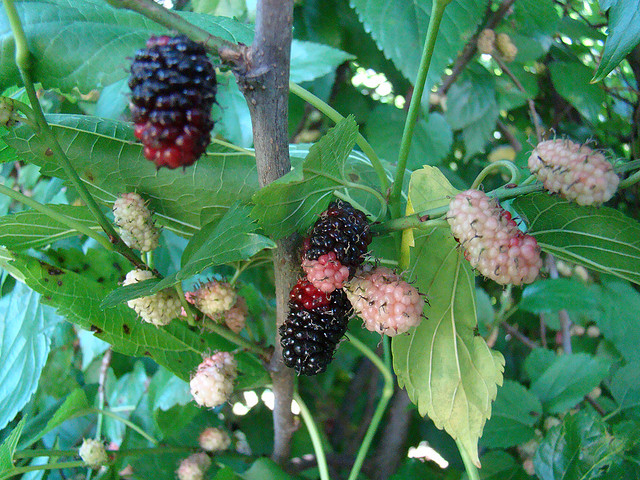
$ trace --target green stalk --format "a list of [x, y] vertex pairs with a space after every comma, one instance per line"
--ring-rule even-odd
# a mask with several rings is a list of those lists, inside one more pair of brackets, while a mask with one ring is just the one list
[[636, 171], [635, 173], [623, 180], [619, 183], [619, 189], [624, 189], [629, 187], [640, 181], [640, 171]]
[[144, 264], [136, 255], [121, 239], [113, 226], [103, 213], [72, 165], [47, 122], [38, 99], [31, 73], [31, 56], [22, 24], [14, 4], [12, 0], [3, 0], [4, 5], [14, 37], [16, 49], [15, 56], [15, 61], [20, 73], [40, 131], [54, 156], [77, 191], [80, 196], [113, 244], [115, 250], [126, 258], [134, 265], [139, 268], [145, 268]]
[[21, 475], [25, 473], [36, 471], [60, 469], [79, 468], [89, 466], [83, 461], [72, 461], [70, 462], [66, 462], [49, 464], [41, 465], [35, 465], [20, 467], [14, 467], [11, 471], [10, 476], [2, 478], [10, 478], [14, 476]]
[[[115, 456], [138, 456], [155, 455], [167, 453], [187, 453], [195, 451], [194, 447], [172, 446], [162, 446], [160, 447], [130, 449], [107, 450], [107, 454]], [[42, 457], [71, 457], [78, 456], [78, 450], [59, 450], [37, 449], [19, 451], [14, 453], [13, 458], [18, 459]]]
[[490, 164], [483, 169], [478, 175], [470, 188], [473, 189], [477, 189], [481, 185], [483, 180], [489, 175], [494, 172], [502, 168], [508, 170], [511, 176], [508, 183], [518, 183], [520, 175], [518, 169], [514, 163], [510, 161], [506, 160], [500, 160]]
[[102, 236], [85, 225], [77, 221], [58, 212], [46, 205], [42, 204], [27, 196], [0, 183], [0, 194], [3, 194], [18, 202], [30, 207], [35, 210], [46, 215], [50, 218], [95, 240], [108, 250], [113, 250], [113, 246], [106, 237]]
[[456, 444], [463, 461], [467, 475], [469, 480], [480, 480], [478, 469], [471, 459], [469, 455], [464, 447], [459, 440], [456, 439]]
[[319, 431], [309, 410], [297, 391], [294, 391], [294, 399], [300, 407], [301, 415], [309, 433], [313, 446], [321, 480], [330, 480], [326, 458]]
[[415, 127], [420, 110], [426, 80], [433, 54], [439, 28], [446, 7], [452, 0], [433, 0], [426, 38], [416, 81], [409, 108], [401, 142], [395, 177], [389, 200], [392, 217], [396, 218], [401, 216], [401, 195], [405, 171]]
[[[322, 100], [295, 83], [291, 82], [289, 84], [290, 92], [312, 105], [334, 122], [337, 123], [345, 118], [338, 112]], [[362, 135], [359, 132], [355, 143], [360, 147], [362, 151], [369, 159], [374, 170], [378, 176], [380, 186], [382, 191], [386, 191], [389, 187], [389, 181], [385, 169], [375, 151]]]
[[217, 334], [244, 349], [252, 352], [264, 358], [268, 358], [270, 354], [268, 350], [256, 344], [233, 332], [227, 327], [212, 320], [208, 317], [203, 315], [204, 317], [203, 322], [205, 329]]
[[384, 384], [379, 402], [375, 410], [370, 423], [355, 460], [351, 471], [348, 480], [356, 480], [359, 474], [369, 449], [386, 409], [394, 390], [394, 382], [391, 370], [386, 366], [384, 361], [353, 335], [347, 333], [348, 343], [358, 350], [368, 358], [380, 372], [383, 378]]

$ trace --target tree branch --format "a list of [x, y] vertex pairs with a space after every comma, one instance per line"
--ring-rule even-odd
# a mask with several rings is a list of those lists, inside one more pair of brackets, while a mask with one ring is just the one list
[[[288, 128], [288, 108], [290, 57], [292, 34], [293, 0], [260, 0], [257, 6], [254, 43], [249, 47], [241, 50], [220, 48], [220, 57], [237, 65], [233, 69], [249, 107], [252, 121], [256, 162], [260, 186], [267, 185], [290, 171]], [[274, 424], [274, 443], [273, 460], [282, 464], [288, 461], [291, 435], [295, 429], [291, 407], [293, 392], [293, 373], [283, 363], [279, 334], [276, 329], [275, 350], [269, 365], [275, 399], [273, 414]], [[288, 311], [288, 294], [298, 277], [299, 263], [296, 253], [294, 237], [277, 240], [277, 248], [274, 254], [274, 261], [276, 292], [276, 326], [280, 326], [286, 318]]]

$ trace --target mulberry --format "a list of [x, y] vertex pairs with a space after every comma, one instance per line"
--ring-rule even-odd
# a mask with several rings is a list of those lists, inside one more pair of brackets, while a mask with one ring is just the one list
[[365, 259], [369, 245], [372, 239], [369, 223], [365, 214], [348, 203], [340, 200], [331, 203], [328, 208], [315, 223], [310, 235], [303, 244], [303, 261], [302, 265], [309, 280], [320, 290], [329, 293], [335, 289], [342, 288], [347, 279], [352, 276]]
[[536, 146], [528, 160], [529, 168], [543, 184], [546, 189], [580, 205], [598, 205], [609, 200], [614, 194], [618, 186], [619, 178], [615, 173], [612, 166], [601, 153], [597, 152], [586, 146], [564, 139], [543, 141]]
[[518, 50], [516, 46], [513, 43], [509, 35], [505, 33], [499, 33], [496, 37], [495, 46], [505, 62], [509, 63], [513, 61], [516, 57]]
[[138, 51], [132, 64], [129, 84], [132, 94], [130, 108], [135, 127], [134, 134], [144, 144], [144, 156], [155, 163], [158, 168], [165, 166], [172, 168], [191, 165], [203, 154], [210, 141], [210, 133], [214, 124], [211, 118], [211, 109], [214, 102], [217, 88], [215, 70], [207, 57], [203, 46], [190, 40], [184, 34], [176, 37], [154, 36], [147, 41], [146, 48]]
[[[126, 304], [137, 312], [144, 322], [150, 323], [156, 326], [161, 326], [169, 324], [173, 319], [180, 316], [182, 309], [179, 297], [173, 289], [165, 289], [155, 294], [130, 300]], [[136, 269], [129, 272], [126, 276], [123, 285], [129, 285], [153, 278], [153, 273], [147, 270]]]
[[465, 250], [465, 258], [483, 275], [503, 285], [510, 284], [518, 285], [532, 283], [537, 276], [542, 265], [539, 247], [535, 238], [520, 231], [515, 221], [511, 218], [511, 214], [503, 209], [496, 200], [477, 190], [468, 190], [457, 195], [450, 203], [447, 219], [454, 236]]
[[362, 318], [364, 325], [368, 330], [392, 336], [406, 332], [410, 328], [419, 324], [422, 318], [424, 302], [416, 288], [404, 281], [400, 275], [385, 267], [378, 267], [356, 275], [346, 288], [347, 294], [356, 314]]
[[199, 443], [202, 449], [212, 452], [215, 451], [220, 451], [228, 449], [231, 444], [231, 440], [229, 436], [225, 431], [218, 428], [210, 427], [202, 431], [199, 437]]
[[287, 320], [279, 329], [285, 365], [296, 370], [297, 374], [314, 375], [325, 371], [332, 358], [338, 343], [346, 331], [349, 318], [353, 312], [344, 290], [334, 290], [330, 295], [314, 288], [306, 279], [301, 279], [291, 292], [289, 304], [290, 311]]
[[103, 442], [98, 439], [84, 439], [78, 453], [82, 460], [88, 465], [93, 468], [97, 468], [108, 463], [108, 457]]
[[226, 352], [218, 352], [209, 357], [205, 358], [198, 367], [196, 372], [190, 380], [190, 391], [195, 401], [201, 406], [212, 408], [219, 406], [226, 402], [232, 394], [235, 380], [237, 376], [237, 365], [233, 354]]
[[186, 296], [187, 300], [195, 306], [206, 315], [216, 319], [222, 313], [232, 308], [237, 299], [237, 295], [236, 291], [232, 285], [226, 282], [221, 282], [216, 280], [212, 280], [202, 284], [193, 292], [189, 292]]
[[212, 463], [210, 458], [206, 453], [200, 452], [191, 455], [182, 461], [176, 473], [179, 479], [180, 480], [203, 480], [205, 472], [208, 470]]
[[158, 247], [160, 231], [155, 226], [150, 212], [146, 205], [146, 202], [136, 193], [124, 193], [118, 197], [113, 206], [114, 219], [116, 224], [119, 228], [121, 237], [127, 246], [145, 252], [151, 251]]

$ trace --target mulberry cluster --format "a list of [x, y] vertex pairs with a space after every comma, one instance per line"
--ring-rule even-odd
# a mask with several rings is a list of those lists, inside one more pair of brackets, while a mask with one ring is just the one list
[[483, 54], [490, 54], [493, 52], [496, 38], [495, 32], [491, 29], [484, 29], [480, 34], [477, 41], [477, 47], [479, 52]]
[[98, 439], [84, 439], [78, 453], [82, 460], [88, 465], [93, 468], [97, 468], [108, 463], [108, 457], [103, 442]]
[[212, 280], [200, 285], [195, 291], [186, 293], [185, 296], [188, 302], [195, 305], [200, 311], [215, 321], [220, 322], [224, 321], [229, 328], [236, 333], [240, 332], [244, 328], [248, 311], [248, 307], [245, 299], [237, 295], [235, 288], [230, 283]]
[[191, 455], [182, 461], [176, 473], [179, 480], [203, 480], [205, 473], [211, 465], [211, 460], [206, 453], [200, 452]]
[[500, 54], [504, 61], [508, 63], [512, 62], [516, 57], [518, 50], [516, 46], [513, 43], [509, 35], [505, 33], [500, 33], [496, 36], [495, 45], [496, 49]]
[[306, 279], [301, 279], [292, 290], [290, 296], [288, 317], [284, 324], [279, 329], [283, 351], [284, 363], [289, 367], [295, 369], [298, 374], [309, 375], [314, 375], [325, 371], [332, 358], [338, 343], [346, 331], [349, 318], [352, 312], [352, 308], [344, 291], [339, 289], [327, 294], [317, 289]]
[[213, 427], [209, 427], [202, 431], [199, 437], [199, 444], [202, 449], [210, 452], [227, 450], [231, 444], [231, 440], [228, 434], [223, 430]]
[[368, 221], [365, 214], [348, 203], [341, 200], [336, 200], [330, 204], [328, 208], [315, 223], [310, 235], [303, 244], [302, 260], [302, 266], [309, 280], [321, 291], [329, 293], [335, 289], [340, 289], [349, 278], [353, 276], [356, 270], [364, 261], [372, 238]]
[[509, 213], [502, 208], [496, 200], [477, 190], [468, 190], [459, 194], [451, 201], [447, 218], [453, 234], [465, 250], [465, 258], [482, 274], [500, 284], [511, 284], [518, 285], [532, 283], [537, 276], [542, 265], [539, 248], [535, 238], [520, 231]]
[[219, 406], [226, 402], [232, 394], [235, 380], [237, 376], [237, 365], [233, 354], [226, 352], [218, 352], [209, 357], [205, 358], [198, 367], [196, 372], [190, 380], [190, 391], [195, 401], [201, 406], [212, 408]]
[[529, 168], [550, 192], [557, 193], [569, 200], [574, 201], [580, 205], [598, 205], [609, 200], [614, 194], [618, 186], [619, 178], [613, 170], [612, 166], [601, 153], [593, 150], [585, 145], [581, 145], [568, 140], [545, 140], [536, 146], [528, 160]]
[[422, 318], [424, 302], [417, 289], [410, 285], [391, 269], [384, 267], [378, 267], [374, 269], [365, 269], [356, 275], [346, 288], [347, 294], [356, 314], [362, 318], [365, 328], [371, 331], [392, 336], [406, 332], [410, 328], [419, 324]]
[[144, 156], [155, 163], [158, 168], [164, 166], [171, 168], [191, 165], [203, 154], [210, 141], [210, 133], [213, 127], [211, 112], [217, 89], [215, 70], [207, 57], [203, 46], [190, 40], [184, 35], [174, 37], [164, 36], [153, 36], [147, 41], [146, 48], [138, 51], [132, 64], [129, 84], [132, 94], [130, 108], [135, 127], [134, 134], [144, 144]]
[[[169, 324], [171, 320], [180, 316], [181, 312], [181, 305], [180, 300], [176, 292], [172, 289], [165, 289], [155, 294], [130, 300], [126, 304], [137, 312], [144, 322], [150, 323], [156, 326], [163, 326]], [[154, 278], [153, 273], [147, 270], [136, 269], [129, 272], [126, 276], [123, 285], [130, 285]]]
[[113, 211], [115, 222], [119, 229], [120, 236], [127, 246], [145, 252], [151, 251], [158, 247], [160, 231], [156, 228], [150, 212], [141, 196], [136, 193], [125, 193], [120, 195], [113, 205]]

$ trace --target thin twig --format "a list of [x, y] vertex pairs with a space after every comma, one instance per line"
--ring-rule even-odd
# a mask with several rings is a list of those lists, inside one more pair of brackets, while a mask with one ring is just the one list
[[522, 343], [528, 347], [532, 349], [538, 348], [539, 346], [538, 344], [530, 339], [516, 328], [504, 321], [503, 320], [500, 324], [507, 332]]

